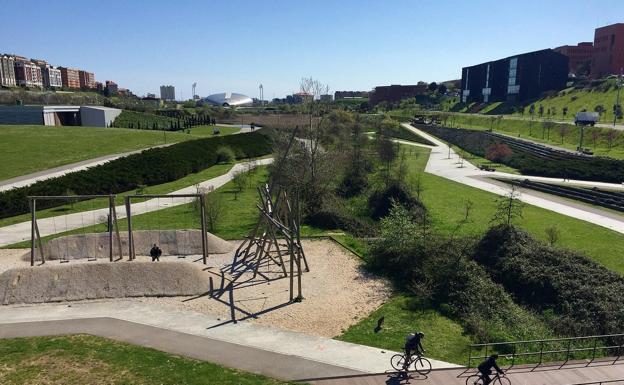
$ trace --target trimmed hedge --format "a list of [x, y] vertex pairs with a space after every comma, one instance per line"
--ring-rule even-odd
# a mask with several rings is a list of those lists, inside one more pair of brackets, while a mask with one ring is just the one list
[[624, 180], [624, 161], [602, 157], [591, 157], [572, 154], [567, 152], [550, 150], [545, 147], [482, 131], [465, 129], [457, 129], [445, 127], [419, 125], [418, 127], [430, 134], [455, 145], [477, 156], [485, 157], [487, 149], [492, 145], [498, 142], [506, 143], [512, 150], [511, 156], [500, 162], [504, 164], [520, 170], [523, 174], [549, 177], [620, 183]]
[[621, 333], [624, 326], [624, 277], [574, 252], [551, 247], [533, 238], [527, 233], [512, 227], [499, 226], [489, 230], [476, 248], [475, 259], [484, 266], [495, 281], [501, 284], [521, 303], [545, 314], [554, 313], [551, 326], [562, 333], [569, 335], [583, 335]]
[[[238, 159], [264, 156], [272, 151], [271, 139], [265, 134], [264, 129], [255, 132], [222, 137], [206, 138], [182, 142], [166, 147], [149, 149], [140, 153], [117, 159], [89, 169], [38, 182], [32, 185], [6, 191], [0, 193], [0, 219], [29, 212], [27, 196], [44, 195], [65, 195], [69, 189], [78, 195], [115, 194], [135, 189], [140, 185], [155, 185], [173, 181], [192, 173], [195, 173], [214, 165], [218, 162], [217, 149], [224, 147], [232, 148]], [[41, 201], [37, 203], [40, 210], [64, 203], [60, 201]]]

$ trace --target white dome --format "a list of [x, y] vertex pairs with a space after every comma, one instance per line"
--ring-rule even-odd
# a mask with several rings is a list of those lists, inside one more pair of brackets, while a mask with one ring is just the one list
[[216, 105], [223, 106], [244, 106], [253, 104], [253, 100], [249, 97], [245, 95], [237, 93], [228, 93], [224, 92], [222, 93], [213, 94], [203, 99], [205, 102]]

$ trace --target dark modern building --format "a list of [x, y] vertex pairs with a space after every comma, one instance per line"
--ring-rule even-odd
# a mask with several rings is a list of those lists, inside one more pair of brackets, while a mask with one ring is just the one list
[[475, 102], [522, 101], [537, 98], [544, 92], [552, 90], [560, 90], [566, 87], [568, 75], [568, 57], [551, 49], [546, 49], [538, 51], [517, 55], [494, 61], [484, 63], [462, 69], [461, 94], [462, 102]]
[[369, 102], [371, 105], [375, 105], [383, 101], [391, 103], [401, 101], [401, 100], [415, 97], [419, 95], [423, 95], [427, 90], [427, 84], [423, 82], [416, 85], [401, 85], [379, 86], [369, 93]]
[[591, 68], [591, 75], [595, 78], [600, 78], [612, 74], [621, 74], [624, 70], [624, 22], [615, 24], [595, 29], [594, 44], [594, 51]]

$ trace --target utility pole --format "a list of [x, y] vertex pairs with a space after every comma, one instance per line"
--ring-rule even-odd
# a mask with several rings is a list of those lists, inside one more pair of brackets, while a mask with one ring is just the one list
[[196, 91], [196, 87], [197, 83], [195, 81], [192, 85], [192, 100], [195, 100]]
[[260, 104], [263, 105], [264, 105], [263, 90], [263, 85], [261, 84], [260, 83], [259, 88]]

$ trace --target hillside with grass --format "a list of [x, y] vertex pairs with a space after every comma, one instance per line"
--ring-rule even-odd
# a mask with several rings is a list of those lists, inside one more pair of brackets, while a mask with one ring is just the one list
[[[0, 125], [0, 181], [31, 173], [106, 155], [122, 153], [154, 146], [213, 136], [213, 127], [199, 126], [191, 128], [190, 133], [127, 129], [123, 128], [111, 128], [55, 126], [13, 125]], [[234, 133], [240, 129], [229, 127], [221, 127], [222, 135]]]

